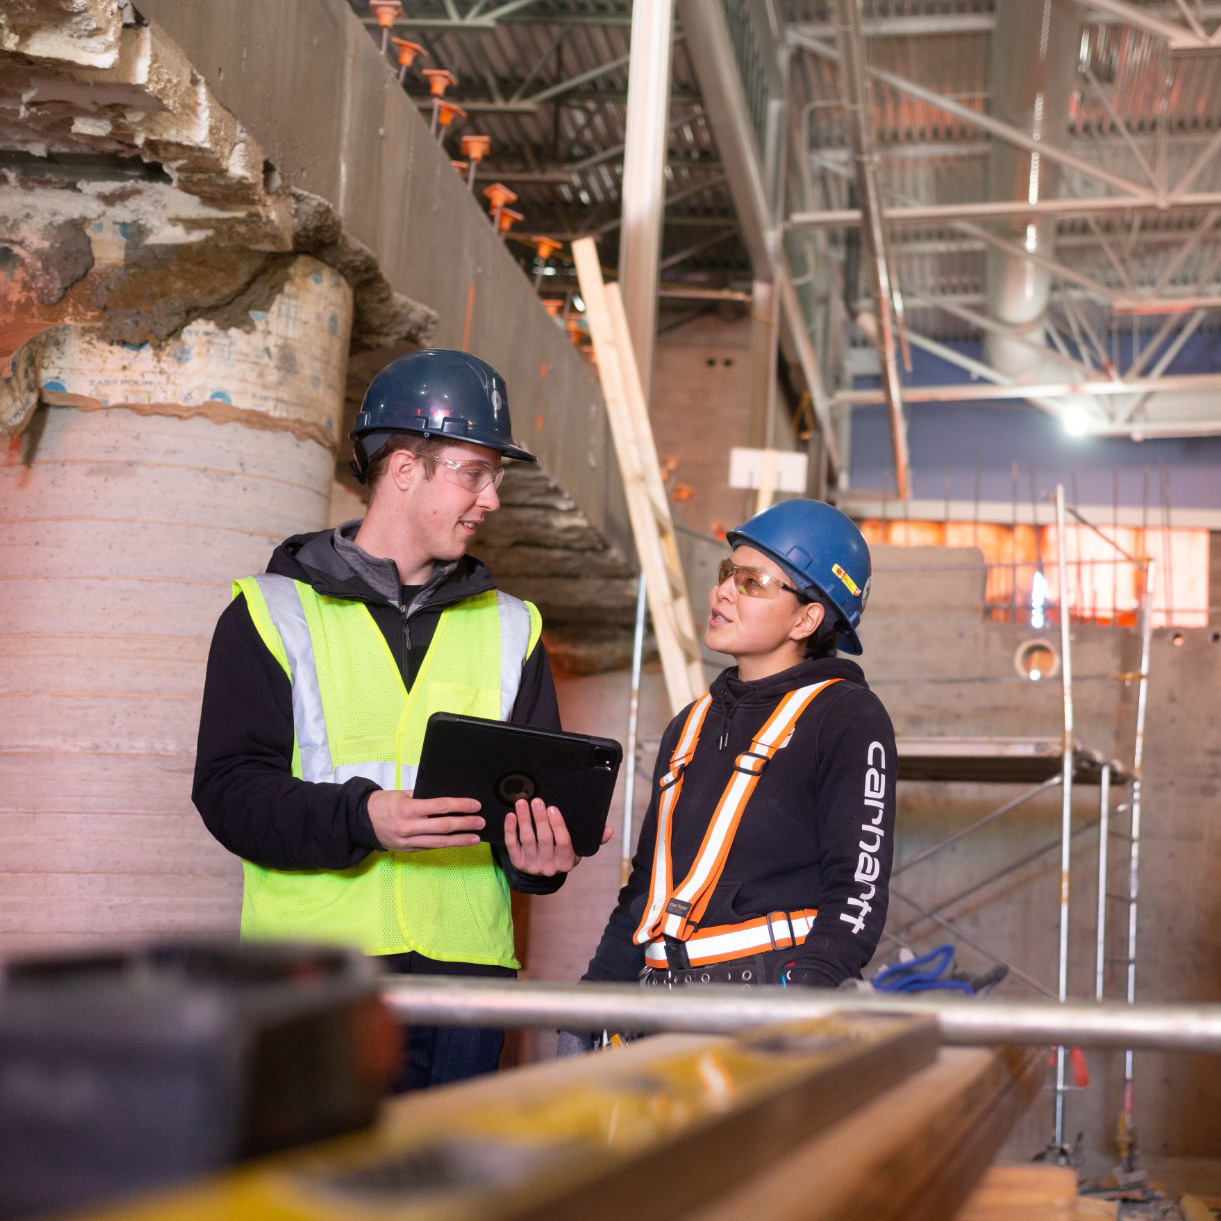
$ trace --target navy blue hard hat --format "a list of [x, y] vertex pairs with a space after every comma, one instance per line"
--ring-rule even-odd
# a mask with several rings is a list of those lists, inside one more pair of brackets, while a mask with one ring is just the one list
[[393, 360], [371, 380], [350, 436], [354, 441], [355, 460], [352, 468], [363, 483], [370, 461], [393, 433], [406, 431], [443, 440], [467, 442], [491, 448], [510, 458], [536, 462], [536, 457], [513, 441], [506, 385], [502, 377], [487, 363], [467, 353], [448, 349], [423, 349]]
[[821, 501], [796, 499], [780, 502], [760, 512], [726, 536], [731, 548], [746, 544], [768, 555], [784, 570], [803, 593], [823, 598], [840, 614], [835, 626], [838, 635], [837, 646], [844, 653], [861, 654], [862, 646], [856, 631], [870, 593], [872, 569], [868, 545], [857, 526], [841, 511]]

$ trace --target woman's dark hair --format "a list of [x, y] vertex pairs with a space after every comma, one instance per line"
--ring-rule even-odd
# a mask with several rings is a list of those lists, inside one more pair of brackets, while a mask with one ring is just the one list
[[835, 656], [837, 652], [837, 641], [841, 617], [839, 611], [830, 604], [828, 600], [815, 594], [804, 598], [806, 602], [817, 603], [823, 607], [824, 615], [817, 629], [803, 641], [803, 659], [818, 659]]

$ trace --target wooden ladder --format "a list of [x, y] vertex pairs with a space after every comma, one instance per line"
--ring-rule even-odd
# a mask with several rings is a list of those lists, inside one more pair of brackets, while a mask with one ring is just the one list
[[576, 240], [571, 244], [617, 457], [623, 477], [631, 527], [646, 583], [647, 596], [672, 714], [703, 695], [707, 685], [669, 505], [619, 287], [603, 281], [594, 239], [588, 237]]

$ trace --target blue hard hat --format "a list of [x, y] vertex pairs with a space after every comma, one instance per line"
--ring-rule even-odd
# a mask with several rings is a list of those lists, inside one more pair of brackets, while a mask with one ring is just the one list
[[394, 360], [372, 378], [349, 436], [355, 441], [354, 470], [363, 483], [371, 459], [394, 433], [403, 431], [486, 446], [510, 458], [536, 462], [536, 458], [513, 440], [506, 385], [501, 375], [487, 363], [467, 353], [448, 349], [422, 349]]
[[780, 502], [760, 512], [726, 536], [731, 548], [747, 544], [768, 555], [785, 571], [804, 594], [820, 596], [839, 612], [837, 645], [844, 653], [861, 654], [862, 646], [856, 631], [870, 593], [872, 569], [868, 545], [857, 526], [841, 511], [821, 501], [796, 499]]

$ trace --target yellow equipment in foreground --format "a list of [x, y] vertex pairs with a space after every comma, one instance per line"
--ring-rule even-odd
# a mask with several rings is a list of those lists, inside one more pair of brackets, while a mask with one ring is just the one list
[[951, 1216], [1038, 1088], [1045, 1056], [1036, 1050], [941, 1049], [933, 1019], [852, 1013], [724, 1037], [664, 1034], [590, 1056], [544, 1064], [388, 1103], [378, 1124], [364, 1132], [243, 1166], [186, 1189], [86, 1214], [95, 1221], [501, 1221], [548, 1217], [614, 1221], [683, 1217], [691, 1221], [803, 1218], [929, 1218]]

